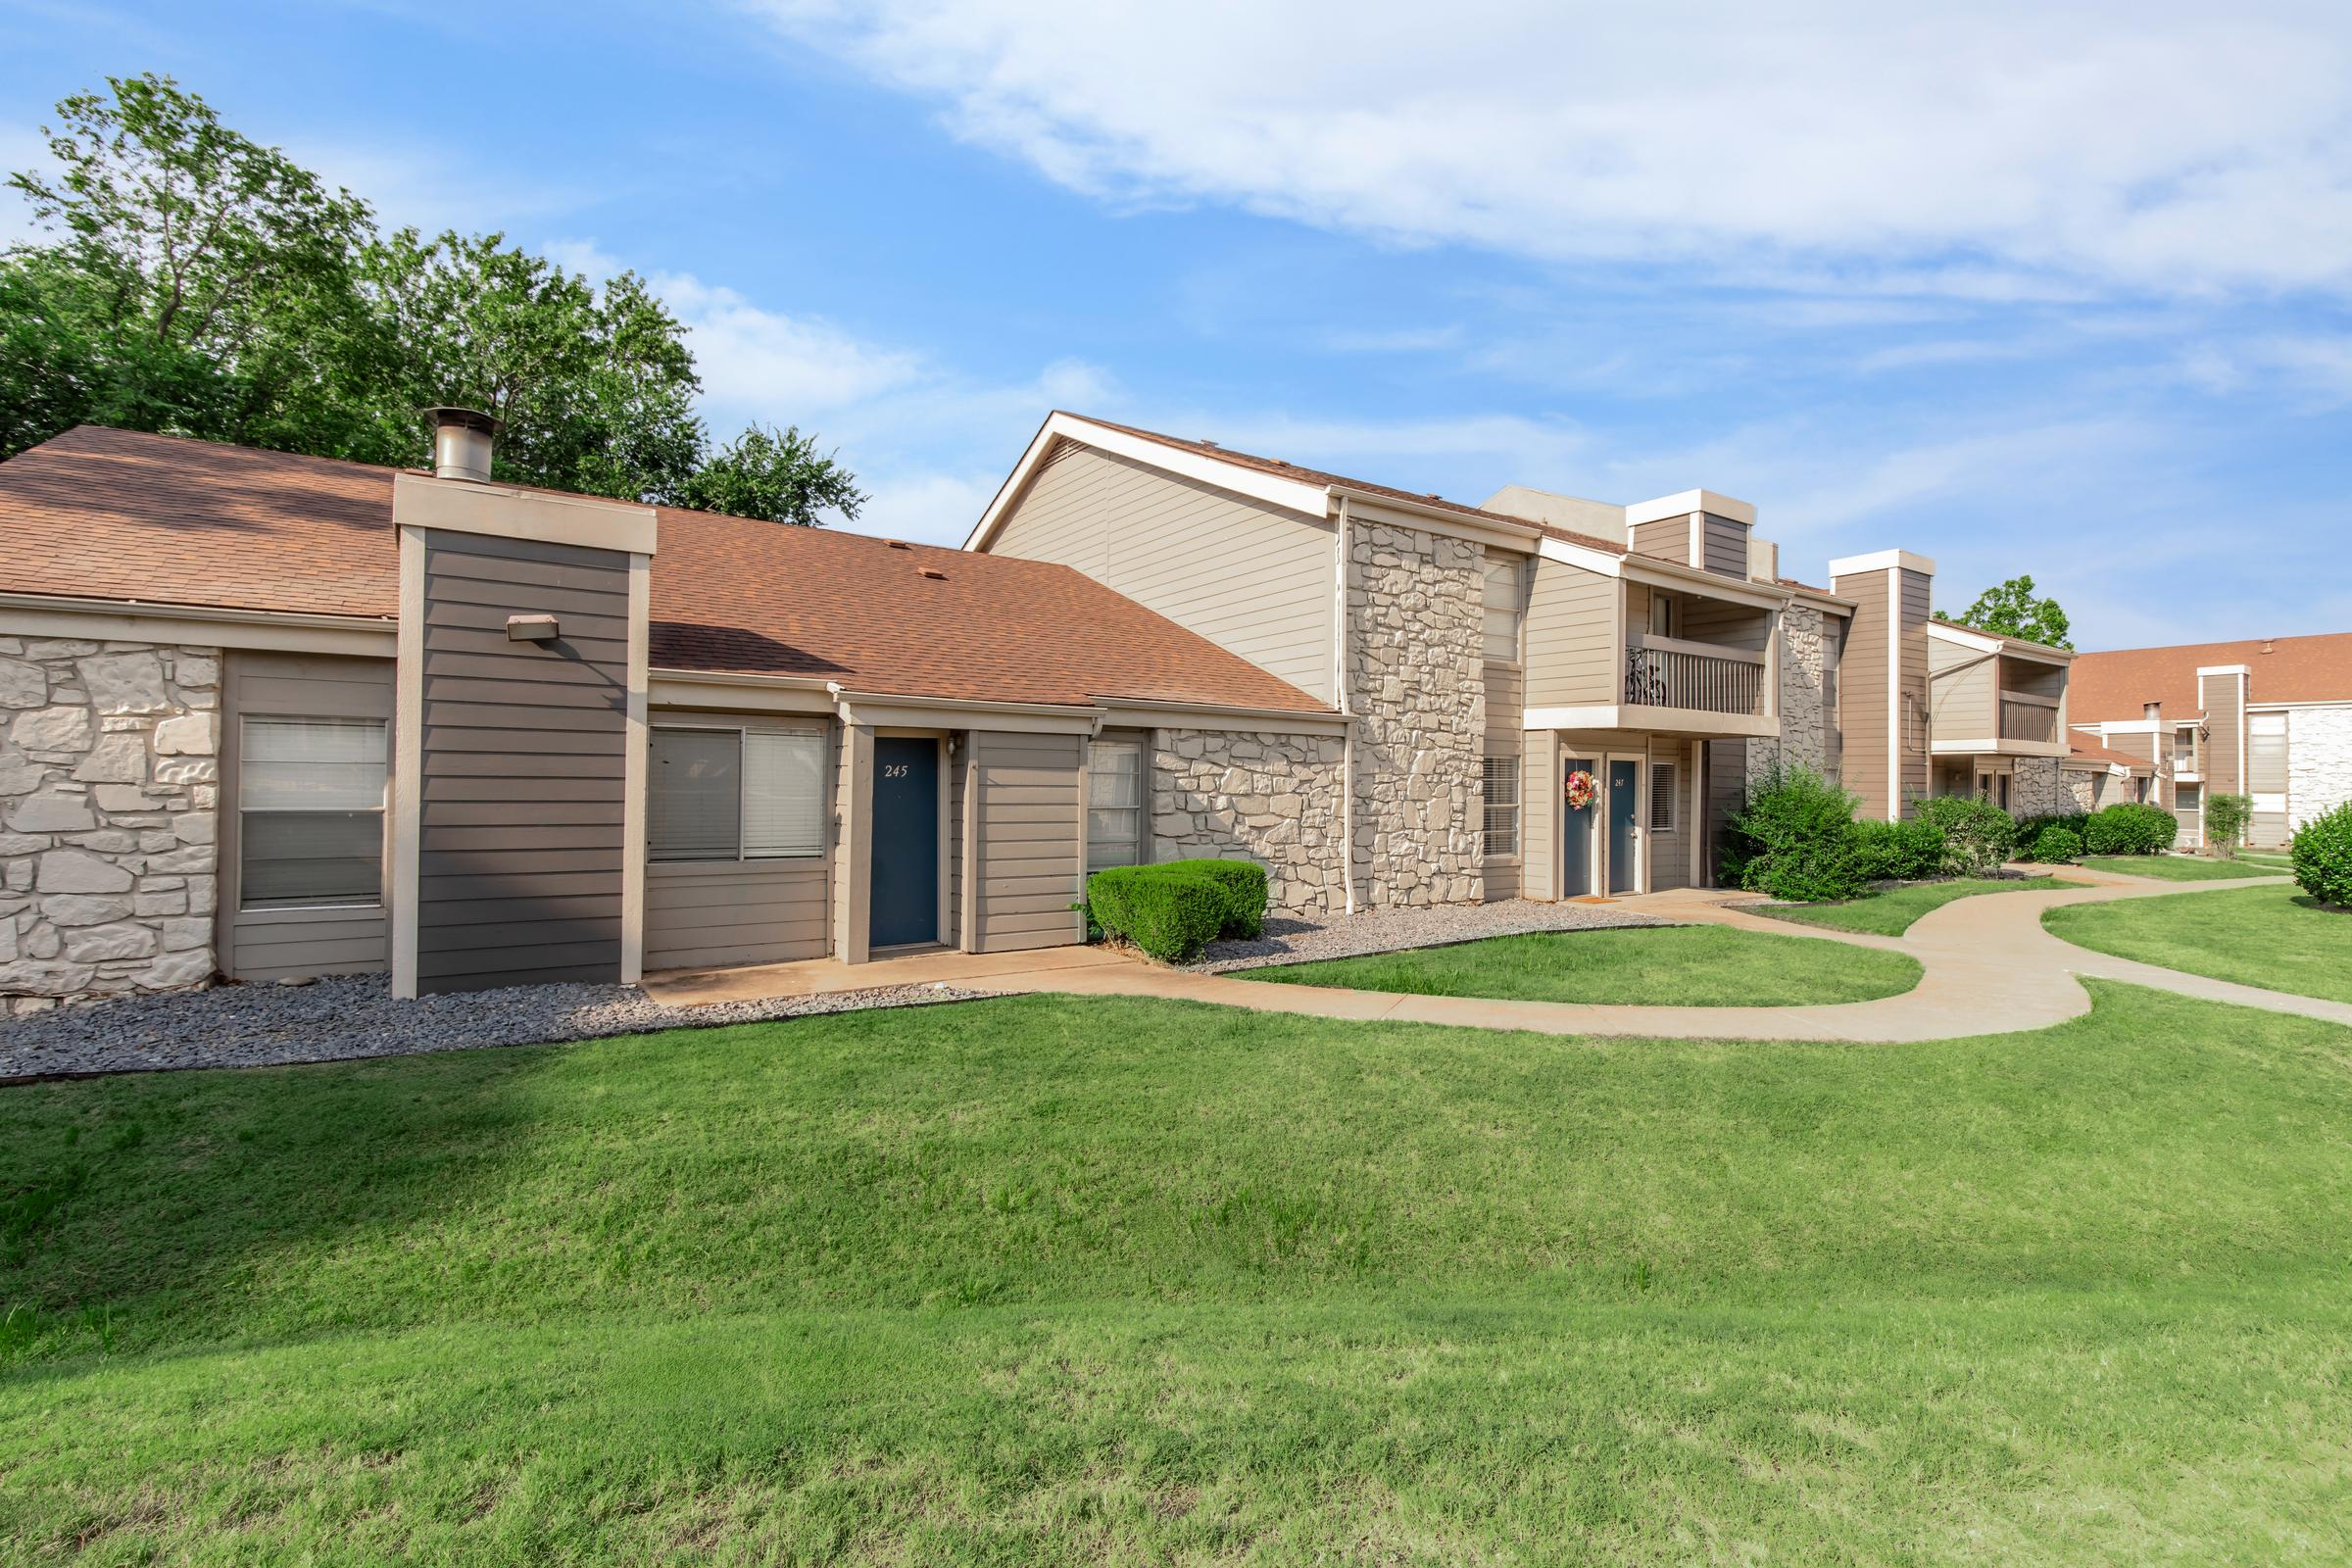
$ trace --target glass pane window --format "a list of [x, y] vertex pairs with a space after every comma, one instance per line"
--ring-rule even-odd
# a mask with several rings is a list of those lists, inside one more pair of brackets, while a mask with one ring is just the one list
[[1142, 859], [1142, 746], [1136, 741], [1097, 740], [1089, 747], [1087, 776], [1087, 854], [1089, 873], [1110, 866], [1137, 864]]
[[1653, 832], [1671, 832], [1675, 830], [1678, 794], [1678, 766], [1671, 762], [1652, 762], [1650, 776], [1649, 826]]
[[1520, 763], [1518, 758], [1488, 758], [1484, 763], [1483, 786], [1484, 815], [1482, 853], [1489, 858], [1516, 855], [1519, 850]]
[[382, 720], [257, 717], [241, 720], [238, 780], [240, 907], [252, 909], [320, 906], [373, 906], [382, 900], [383, 817], [388, 727]]
[[743, 852], [746, 858], [812, 858], [821, 854], [827, 814], [823, 775], [826, 752], [825, 737], [815, 732], [749, 732], [744, 733]]
[[657, 728], [649, 736], [649, 787], [648, 829], [649, 858], [656, 860], [736, 860], [741, 852], [741, 731], [713, 729]]
[[1490, 558], [1485, 567], [1484, 629], [1485, 658], [1512, 662], [1519, 659], [1519, 637], [1522, 600], [1522, 564], [1514, 557]]

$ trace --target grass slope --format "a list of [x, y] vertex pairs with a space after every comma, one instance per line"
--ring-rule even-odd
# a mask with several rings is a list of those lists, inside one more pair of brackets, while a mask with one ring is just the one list
[[1396, 953], [1236, 971], [1234, 977], [1275, 983], [1433, 995], [1597, 1004], [1707, 1005], [1765, 1005], [1860, 1001], [1899, 994], [1918, 984], [1921, 966], [1907, 956], [1845, 945], [1705, 926], [1655, 929], [1524, 934]]
[[1827, 904], [1758, 906], [1756, 913], [1799, 923], [1898, 937], [1924, 914], [1957, 900], [1981, 895], [2060, 888], [2068, 884], [2051, 877], [1961, 879], [1899, 886], [1859, 900]]
[[0, 1376], [0, 1537], [30, 1560], [551, 1562], [1781, 1561], [2270, 1563], [2342, 1561], [2352, 1310], [2340, 1289], [2352, 1205], [2352, 1034], [2326, 1025], [2100, 985], [2091, 1016], [2043, 1033], [1907, 1048], [1575, 1040], [1297, 1018], [1162, 1003], [1035, 998], [599, 1043], [257, 1072], [136, 1076], [0, 1091], [0, 1298], [22, 1306]]
[[2245, 862], [2163, 855], [2084, 858], [2080, 864], [2094, 871], [2173, 881], [2226, 880], [2283, 873], [2283, 868]]
[[2352, 1004], [2352, 912], [2326, 908], [2290, 882], [2274, 885], [2051, 909], [2044, 917], [2045, 928], [2065, 940], [2095, 951], [2208, 977]]

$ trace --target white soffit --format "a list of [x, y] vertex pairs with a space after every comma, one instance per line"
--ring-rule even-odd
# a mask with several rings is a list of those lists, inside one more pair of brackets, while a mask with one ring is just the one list
[[1702, 488], [1698, 488], [1630, 505], [1624, 510], [1627, 526], [1702, 512], [1751, 526], [1755, 523], [1757, 513], [1753, 504]]

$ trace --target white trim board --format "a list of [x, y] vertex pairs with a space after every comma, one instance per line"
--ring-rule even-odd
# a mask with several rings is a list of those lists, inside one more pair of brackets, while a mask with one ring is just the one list
[[391, 992], [396, 998], [413, 999], [417, 995], [420, 846], [426, 576], [426, 538], [422, 527], [405, 526], [398, 529], [400, 614], [395, 671], [392, 877], [387, 900], [390, 921]]
[[248, 650], [389, 658], [396, 653], [395, 621], [383, 618], [176, 606], [61, 596], [0, 594], [0, 634], [108, 641], [137, 641]]

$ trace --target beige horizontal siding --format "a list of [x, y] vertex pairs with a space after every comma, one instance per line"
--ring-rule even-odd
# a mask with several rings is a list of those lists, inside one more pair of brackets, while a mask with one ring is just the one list
[[1622, 581], [1559, 561], [1537, 560], [1526, 617], [1523, 700], [1526, 706], [1540, 708], [1607, 704], [1616, 701], [1622, 657], [1617, 648], [1616, 604]]
[[829, 867], [825, 857], [802, 859], [732, 862], [657, 862], [649, 865], [645, 906], [645, 967], [650, 970], [793, 961], [823, 956], [829, 949]]
[[975, 952], [1001, 952], [1063, 945], [1082, 940], [1084, 931], [1070, 906], [1081, 896], [1084, 862], [1082, 743], [1076, 736], [1017, 734], [974, 731], [977, 838], [969, 872], [974, 879]]

